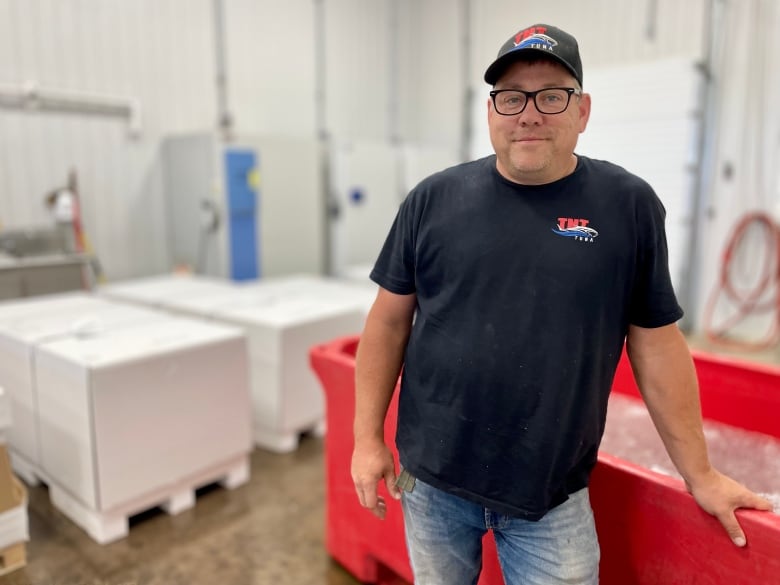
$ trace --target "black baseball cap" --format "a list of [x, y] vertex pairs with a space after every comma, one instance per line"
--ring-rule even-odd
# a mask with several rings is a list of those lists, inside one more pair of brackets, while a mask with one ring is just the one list
[[573, 36], [556, 27], [544, 24], [537, 24], [521, 30], [506, 41], [499, 50], [497, 58], [487, 69], [484, 75], [484, 81], [493, 86], [499, 80], [509, 65], [518, 60], [536, 55], [545, 57], [560, 63], [572, 73], [582, 87], [582, 66], [577, 41]]

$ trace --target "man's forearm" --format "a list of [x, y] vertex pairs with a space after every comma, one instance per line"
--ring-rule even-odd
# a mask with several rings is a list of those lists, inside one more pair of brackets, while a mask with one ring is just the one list
[[409, 327], [394, 327], [380, 320], [369, 318], [358, 346], [356, 365], [356, 384], [354, 433], [356, 442], [365, 439], [383, 439], [384, 420], [401, 370], [405, 348], [409, 333]]
[[694, 365], [684, 338], [675, 325], [655, 330], [633, 328], [628, 339], [628, 352], [639, 388], [655, 425], [674, 464], [689, 486], [696, 482], [698, 478], [704, 478], [711, 470], [703, 429], [697, 379]]

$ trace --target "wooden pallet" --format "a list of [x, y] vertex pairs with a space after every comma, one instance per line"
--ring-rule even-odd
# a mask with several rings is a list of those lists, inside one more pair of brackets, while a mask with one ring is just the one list
[[0, 550], [0, 576], [5, 575], [23, 567], [26, 565], [26, 547], [23, 541]]

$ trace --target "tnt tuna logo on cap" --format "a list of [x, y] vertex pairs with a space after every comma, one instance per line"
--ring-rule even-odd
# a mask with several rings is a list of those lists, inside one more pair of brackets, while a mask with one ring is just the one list
[[496, 59], [485, 72], [484, 79], [489, 84], [494, 85], [512, 63], [529, 55], [533, 58], [534, 53], [541, 54], [561, 64], [571, 72], [579, 84], [582, 85], [582, 67], [576, 38], [556, 27], [544, 24], [537, 24], [521, 30], [509, 38], [500, 48]]
[[520, 49], [529, 48], [552, 51], [554, 47], [558, 45], [558, 43], [555, 39], [543, 34], [535, 34], [519, 42], [515, 42], [515, 47]]

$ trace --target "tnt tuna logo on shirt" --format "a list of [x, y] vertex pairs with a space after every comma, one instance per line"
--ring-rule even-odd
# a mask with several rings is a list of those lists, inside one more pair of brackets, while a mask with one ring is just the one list
[[557, 220], [557, 227], [551, 230], [558, 235], [565, 237], [573, 238], [577, 241], [590, 242], [591, 244], [598, 235], [598, 231], [587, 225], [591, 222], [586, 219], [559, 217]]

